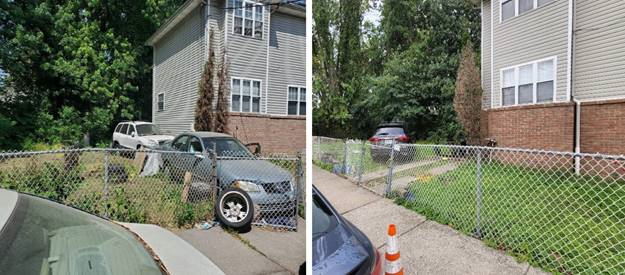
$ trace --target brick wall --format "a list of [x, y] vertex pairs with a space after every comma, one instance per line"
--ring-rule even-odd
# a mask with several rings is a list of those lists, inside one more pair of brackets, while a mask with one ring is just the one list
[[[574, 103], [555, 103], [541, 105], [521, 106], [493, 109], [483, 111], [482, 118], [482, 130], [483, 138], [496, 138], [499, 147], [507, 147], [564, 151], [570, 152], [574, 151]], [[625, 154], [625, 99], [618, 100], [586, 102], [581, 104], [580, 138], [581, 142], [580, 146], [583, 153], [597, 153], [621, 155]]]
[[589, 102], [581, 104], [581, 131], [580, 135], [581, 139], [581, 151], [587, 153], [597, 153], [616, 154], [618, 155], [625, 154], [625, 99], [620, 100]]
[[305, 150], [306, 146], [306, 122], [305, 117], [291, 116], [278, 116], [259, 114], [251, 114], [231, 113], [229, 120], [229, 129], [232, 135], [239, 139], [242, 143], [250, 143], [257, 142], [261, 144], [263, 153], [284, 153], [293, 154]]
[[574, 105], [571, 103], [554, 103], [547, 104], [507, 107], [487, 110], [487, 129], [483, 131], [488, 134], [483, 138], [496, 138], [498, 147], [507, 147], [564, 151], [573, 151], [574, 133]]

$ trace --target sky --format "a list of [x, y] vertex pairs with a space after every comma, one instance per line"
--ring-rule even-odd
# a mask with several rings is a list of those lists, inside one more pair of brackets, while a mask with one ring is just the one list
[[[376, 26], [379, 24], [381, 16], [380, 9], [380, 8], [376, 8], [378, 9], [368, 9], [367, 12], [364, 13], [363, 21], [368, 21], [372, 23]], [[382, 1], [378, 1], [378, 5], [381, 7]], [[371, 6], [374, 1], [373, 0], [369, 0]]]
[[368, 11], [364, 13], [364, 21], [368, 21], [372, 23], [376, 26], [378, 25], [381, 17], [381, 13], [380, 13], [379, 9], [369, 9]]

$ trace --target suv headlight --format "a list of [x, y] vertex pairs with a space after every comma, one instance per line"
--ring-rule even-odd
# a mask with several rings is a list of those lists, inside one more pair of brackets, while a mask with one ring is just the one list
[[260, 192], [261, 190], [258, 184], [252, 182], [239, 180], [240, 181], [235, 181], [235, 185], [239, 188], [247, 192]]

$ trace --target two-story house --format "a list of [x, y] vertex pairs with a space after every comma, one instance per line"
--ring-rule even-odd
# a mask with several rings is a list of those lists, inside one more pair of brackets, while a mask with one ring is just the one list
[[482, 0], [482, 44], [481, 67], [483, 92], [483, 133], [486, 137], [495, 138], [499, 146], [582, 152], [625, 154], [625, 23], [625, 2], [621, 0]]
[[153, 108], [152, 119], [164, 132], [176, 134], [193, 129], [195, 109], [198, 92], [198, 85], [208, 54], [208, 45], [212, 45], [218, 63], [225, 50], [230, 87], [228, 99], [230, 111], [229, 126], [230, 134], [245, 142], [259, 142], [265, 152], [295, 152], [305, 149], [306, 79], [306, 31], [305, 6], [296, 3], [262, 2], [243, 0], [188, 0], [148, 40], [147, 44], [153, 47]]

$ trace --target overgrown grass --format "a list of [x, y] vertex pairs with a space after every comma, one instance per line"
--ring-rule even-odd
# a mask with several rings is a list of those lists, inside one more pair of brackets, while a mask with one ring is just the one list
[[125, 222], [154, 223], [165, 227], [189, 227], [197, 222], [213, 219], [213, 203], [211, 199], [195, 203], [182, 200], [183, 183], [171, 181], [168, 176], [161, 173], [147, 177], [139, 176], [140, 171], [132, 159], [116, 155], [108, 155], [108, 164], [122, 166], [124, 173], [111, 175], [106, 186], [104, 179], [104, 154], [100, 152], [84, 152], [74, 157], [71, 166], [66, 161], [67, 157], [62, 154], [49, 154], [0, 160], [0, 187], [44, 197], [82, 210], [100, 216], [107, 216], [113, 220]]
[[[494, 163], [482, 166], [481, 215], [479, 236], [490, 246], [504, 250], [517, 258], [555, 273], [576, 274], [625, 273], [625, 182], [595, 177], [580, 177], [566, 171], [548, 171]], [[419, 179], [410, 186], [407, 193], [397, 202], [438, 222], [452, 227], [470, 235], [477, 235], [476, 165], [466, 163], [454, 170], [441, 175]]]

